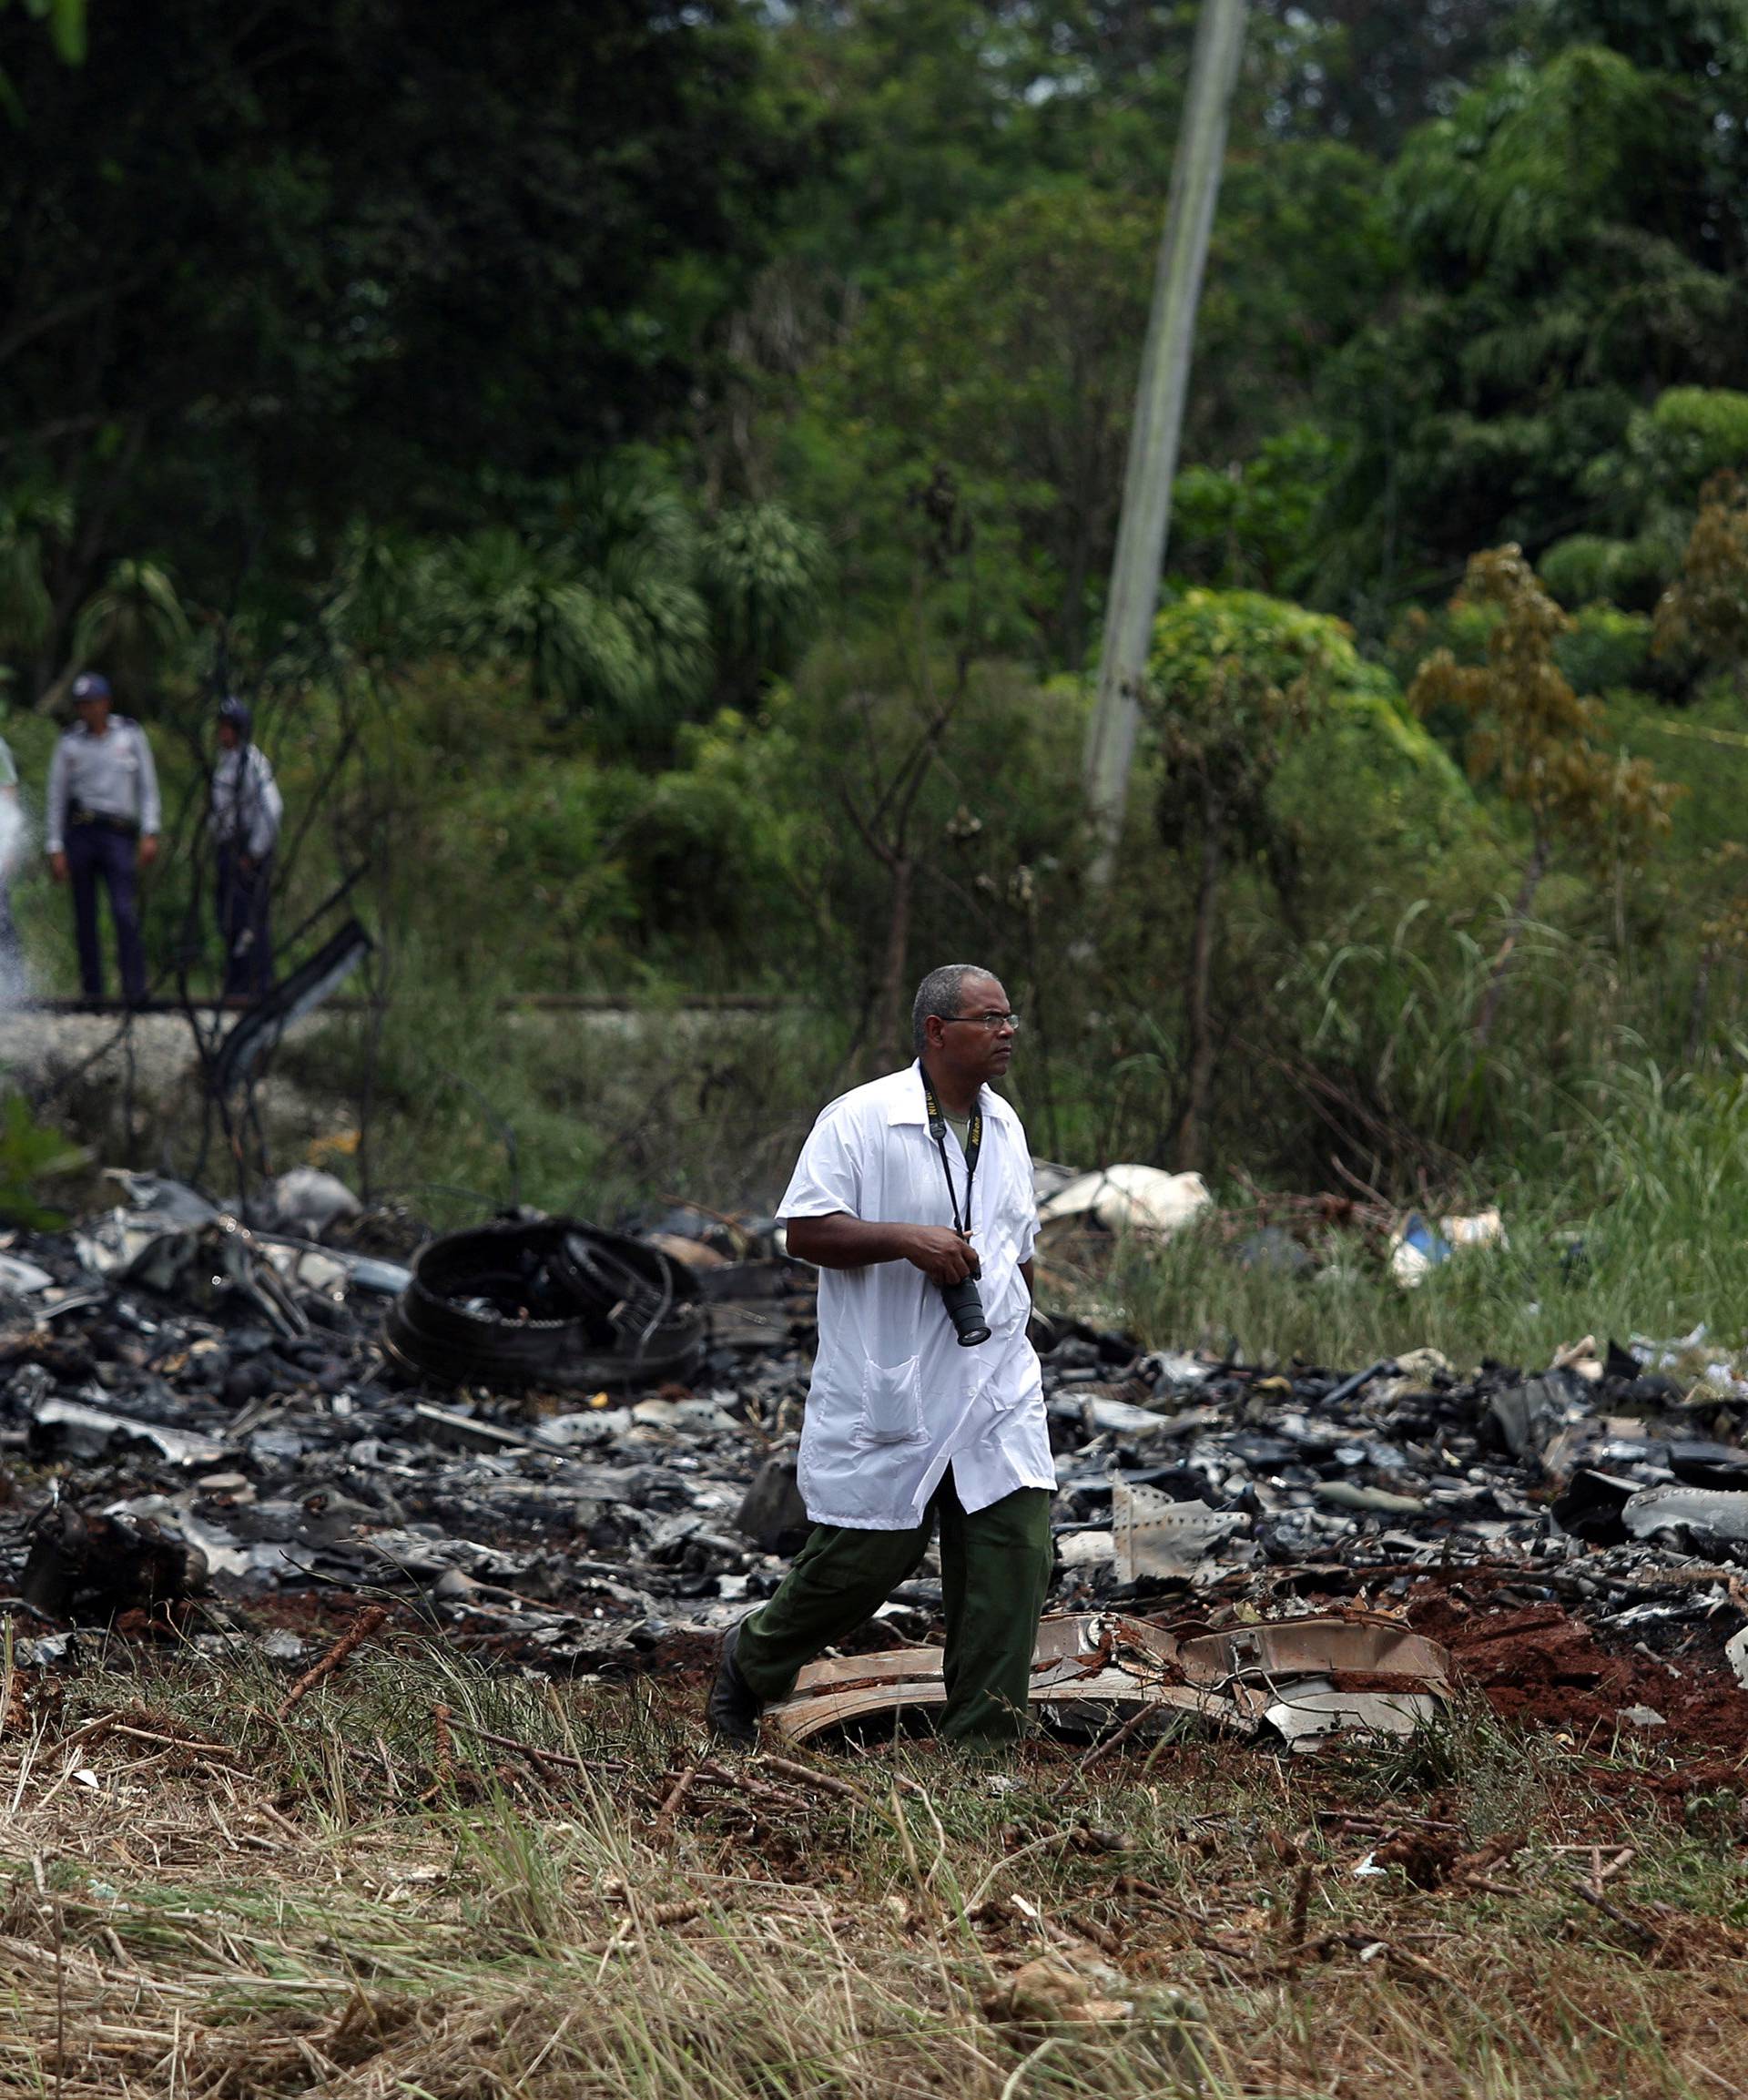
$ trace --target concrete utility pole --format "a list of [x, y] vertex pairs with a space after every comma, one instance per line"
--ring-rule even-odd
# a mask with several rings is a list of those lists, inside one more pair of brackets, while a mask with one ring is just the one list
[[1125, 473], [1123, 503], [1103, 631], [1096, 708], [1085, 747], [1083, 780], [1096, 839], [1091, 878], [1096, 887], [1108, 882], [1122, 827], [1165, 546], [1197, 309], [1221, 177], [1230, 107], [1242, 55], [1248, 0], [1204, 0], [1195, 40], [1182, 130], [1177, 147]]

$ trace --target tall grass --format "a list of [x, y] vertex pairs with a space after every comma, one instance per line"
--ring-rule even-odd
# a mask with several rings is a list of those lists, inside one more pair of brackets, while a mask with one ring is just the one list
[[1499, 1019], [1484, 1045], [1476, 1038], [1476, 1020], [1509, 925], [1508, 900], [1499, 897], [1487, 912], [1449, 919], [1431, 897], [1407, 905], [1384, 938], [1338, 937], [1312, 942], [1296, 954], [1279, 982], [1279, 998], [1303, 1026], [1306, 1057], [1325, 1069], [1347, 1075], [1384, 1125], [1396, 1125], [1406, 1139], [1455, 1151], [1497, 1173], [1502, 1164], [1536, 1175], [1560, 1174], [1562, 1132], [1578, 1102], [1645, 1061], [1662, 1027], [1649, 1025], [1658, 994], [1648, 985], [1630, 994], [1621, 956], [1598, 933], [1577, 933], [1535, 918], [1516, 928]]
[[1257, 1261], [1225, 1221], [1185, 1233], [1159, 1250], [1131, 1243], [1114, 1272], [1112, 1307], [1155, 1344], [1204, 1345], [1250, 1357], [1354, 1365], [1428, 1345], [1466, 1368], [1484, 1361], [1544, 1364], [1556, 1348], [1584, 1337], [1676, 1339], [1702, 1325], [1723, 1351], [1742, 1347], [1748, 1320], [1748, 1081], [1690, 1074], [1670, 1077], [1650, 1065], [1621, 1070], [1563, 1105], [1562, 1128], [1548, 1134], [1541, 1172], [1504, 1174], [1491, 1188], [1479, 1178], [1450, 1192], [1453, 1208], [1496, 1200], [1506, 1215], [1506, 1244], [1459, 1251], [1410, 1290], [1390, 1278], [1377, 1235], [1328, 1228], [1309, 1235], [1310, 1270], [1287, 1270], [1265, 1256]]
[[805, 1009], [733, 1010], [688, 1005], [678, 993], [651, 994], [634, 1010], [601, 1012], [501, 1011], [513, 972], [489, 960], [459, 982], [440, 958], [414, 955], [401, 961], [393, 1004], [374, 1043], [370, 1016], [340, 1020], [287, 1045], [279, 1066], [306, 1095], [340, 1101], [353, 1126], [366, 1128], [371, 1187], [442, 1227], [517, 1201], [607, 1220], [674, 1197], [721, 1210], [757, 1209], [775, 1199], [818, 1107], [849, 1083], [843, 1029]]

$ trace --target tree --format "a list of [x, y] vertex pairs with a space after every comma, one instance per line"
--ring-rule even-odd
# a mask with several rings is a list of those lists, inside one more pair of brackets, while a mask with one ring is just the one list
[[144, 690], [167, 656], [189, 637], [189, 622], [170, 576], [161, 568], [147, 561], [126, 558], [114, 564], [104, 582], [80, 609], [74, 627], [73, 657], [78, 665], [103, 668], [126, 693]]
[[767, 502], [726, 506], [704, 529], [699, 543], [698, 582], [709, 609], [717, 651], [717, 683], [728, 698], [742, 703], [755, 698], [767, 678], [792, 670], [817, 622], [828, 562], [826, 545], [816, 529], [778, 503]]
[[819, 535], [779, 505], [727, 507], [702, 527], [693, 502], [649, 455], [627, 451], [557, 482], [504, 482], [502, 497], [512, 518], [443, 542], [395, 545], [356, 531], [330, 599], [337, 640], [378, 660], [444, 651], [515, 669], [553, 721], [582, 728], [597, 755], [666, 762], [681, 722], [699, 719], [724, 700], [747, 701], [791, 662], [814, 617], [825, 557]]
[[[902, 510], [942, 467], [981, 534], [984, 613], [999, 647], [1037, 649], [1049, 661], [1079, 670], [1095, 632], [1109, 567], [1158, 226], [1158, 198], [1074, 181], [1027, 190], [961, 228], [939, 274], [872, 297], [841, 345], [818, 361], [804, 381], [805, 410], [791, 435], [790, 466], [813, 514], [845, 520], [844, 576], [856, 594], [901, 600], [909, 591], [909, 566], [888, 553], [903, 539]], [[1389, 245], [1379, 222], [1375, 168], [1349, 149], [1294, 144], [1229, 169], [1204, 287], [1184, 448], [1189, 469], [1226, 475], [1309, 411], [1320, 361], [1363, 321], [1389, 271]]]
[[1146, 317], [1148, 258], [1156, 234], [1154, 209], [1077, 187], [1024, 195], [967, 227], [954, 244], [950, 268], [925, 284], [884, 294], [816, 379], [814, 401], [825, 443], [842, 438], [821, 464], [821, 489], [838, 484], [844, 510], [863, 528], [848, 556], [851, 575], [898, 599], [910, 592], [910, 557], [903, 552], [887, 575], [875, 566], [890, 548], [909, 545], [903, 515], [939, 473], [950, 477], [962, 521], [979, 533], [983, 614], [999, 640], [1018, 647], [1034, 621], [1053, 658], [1078, 664], [1087, 645], [1090, 593], [1107, 559], [1114, 525], [1136, 353]]
[[1277, 98], [1275, 121], [1293, 129], [1329, 134], [1383, 155], [1397, 150], [1406, 133], [1420, 122], [1444, 114], [1483, 63], [1501, 56], [1500, 44], [1512, 34], [1514, 11], [1490, 0], [1270, 0], [1258, 12], [1274, 22], [1277, 54], [1272, 70]]
[[1283, 895], [1290, 889], [1290, 844], [1272, 821], [1268, 790], [1286, 748], [1315, 720], [1336, 688], [1362, 689], [1378, 678], [1363, 668], [1342, 623], [1257, 593], [1193, 590], [1160, 612], [1155, 624], [1144, 709], [1162, 767], [1155, 821], [1164, 843], [1194, 854], [1194, 898], [1184, 975], [1185, 1074], [1174, 1141], [1174, 1162], [1182, 1171], [1204, 1166], [1216, 1050], [1214, 991], [1223, 899], [1229, 873], [1240, 861], [1260, 861]]
[[[83, 60], [86, 46], [86, 0], [22, 0], [23, 13], [39, 22], [46, 22], [52, 45], [64, 64], [76, 65]], [[0, 0], [0, 13], [9, 7], [13, 0]]]
[[483, 8], [471, 0], [273, 0], [242, 10], [218, 0], [144, 0], [93, 12], [86, 63], [70, 70], [15, 8], [0, 15], [0, 59], [28, 114], [0, 158], [0, 464], [68, 487], [97, 537], [66, 551], [78, 571], [55, 595], [72, 610], [117, 555], [144, 552], [172, 566], [196, 598], [228, 605], [251, 566], [319, 577], [352, 517], [453, 531], [490, 515], [478, 489], [485, 473], [542, 475], [682, 421], [712, 354], [713, 331], [757, 264], [794, 154], [782, 107], [762, 94], [763, 50], [749, 14], [727, 0], [673, 10], [657, 0], [556, 0], [543, 7]]
[[1748, 192], [1733, 180], [1734, 140], [1742, 129], [1729, 87], [1748, 52], [1742, 22], [1719, 46], [1716, 77], [1666, 75], [1601, 42], [1558, 48], [1540, 64], [1512, 63], [1466, 94], [1450, 115], [1415, 132], [1391, 172], [1387, 191], [1408, 262], [1396, 305], [1331, 362], [1324, 398], [1348, 440], [1347, 464], [1330, 515], [1323, 593], [1335, 603], [1424, 590], [1476, 545], [1509, 536], [1536, 552], [1595, 519], [1603, 501], [1590, 484], [1597, 460], [1621, 447], [1635, 408], [1666, 387], [1742, 385], [1748, 370]]
[[65, 544], [73, 531], [74, 511], [71, 500], [62, 489], [25, 486], [0, 494], [0, 666], [16, 666], [36, 656], [46, 642], [53, 624], [54, 604], [48, 576], [51, 550]]
[[1628, 865], [1643, 858], [1656, 839], [1668, 831], [1678, 789], [1659, 780], [1651, 766], [1605, 748], [1601, 704], [1578, 695], [1558, 665], [1554, 646], [1573, 624], [1542, 586], [1519, 547], [1509, 545], [1476, 555], [1469, 563], [1461, 602], [1495, 610], [1483, 665], [1460, 665], [1448, 648], [1437, 649], [1422, 665], [1409, 689], [1408, 701], [1424, 715], [1436, 708], [1455, 708], [1470, 724], [1465, 755], [1471, 780], [1489, 782], [1530, 821], [1530, 850], [1475, 1020], [1476, 1041], [1485, 1045], [1497, 1015], [1511, 956], [1553, 856], [1563, 845], [1595, 865]]
[[1326, 430], [1307, 421], [1264, 441], [1252, 457], [1222, 469], [1194, 464], [1178, 475], [1174, 494], [1171, 572], [1197, 583], [1223, 588], [1255, 588], [1280, 596], [1299, 594], [1315, 581], [1318, 551], [1316, 528], [1335, 467], [1336, 447]]
[[695, 583], [696, 549], [690, 516], [671, 491], [615, 489], [605, 512], [558, 534], [522, 533], [508, 525], [485, 528], [454, 544], [440, 566], [434, 587], [442, 631], [459, 652], [516, 664], [526, 672], [534, 697], [559, 715], [584, 722], [600, 747], [660, 751], [678, 721], [707, 699], [710, 670], [707, 612]]
[[[46, 23], [53, 48], [63, 63], [71, 66], [82, 64], [86, 49], [86, 0], [22, 0], [24, 14], [37, 21]], [[6, 73], [0, 68], [0, 111], [17, 123], [24, 120], [24, 107]], [[0, 13], [11, 6], [11, 0], [0, 0]]]
[[1748, 677], [1748, 480], [1727, 471], [1712, 477], [1702, 493], [1700, 508], [1687, 546], [1681, 574], [1663, 593], [1655, 610], [1654, 646], [1662, 653], [1695, 653], [1710, 665], [1733, 672], [1740, 688]]

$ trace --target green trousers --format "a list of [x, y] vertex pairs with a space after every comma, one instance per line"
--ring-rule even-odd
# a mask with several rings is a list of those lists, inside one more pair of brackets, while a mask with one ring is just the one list
[[922, 1561], [938, 1522], [946, 1626], [944, 1677], [947, 1697], [939, 1733], [948, 1738], [970, 1743], [1011, 1740], [1024, 1729], [1034, 1643], [1053, 1565], [1049, 1493], [1023, 1488], [971, 1514], [960, 1503], [950, 1466], [919, 1525], [897, 1531], [816, 1526], [776, 1594], [740, 1626], [735, 1660], [753, 1693], [766, 1702], [787, 1697], [801, 1667], [864, 1623]]

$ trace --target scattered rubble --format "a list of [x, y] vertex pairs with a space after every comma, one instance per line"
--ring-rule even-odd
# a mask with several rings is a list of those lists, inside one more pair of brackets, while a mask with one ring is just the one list
[[[109, 1627], [168, 1626], [195, 1646], [252, 1639], [292, 1669], [325, 1621], [395, 1596], [462, 1645], [553, 1673], [707, 1669], [719, 1631], [775, 1586], [806, 1528], [793, 1470], [814, 1337], [814, 1272], [778, 1253], [773, 1228], [676, 1212], [636, 1238], [568, 1220], [520, 1218], [431, 1241], [407, 1265], [406, 1236], [306, 1178], [263, 1192], [246, 1224], [171, 1182], [122, 1176], [117, 1206], [64, 1234], [16, 1234], [0, 1259], [0, 1567], [9, 1572], [15, 1656], [27, 1665], [97, 1652]], [[1070, 1320], [1038, 1321], [1057, 1469], [1058, 1567], [1036, 1689], [1052, 1714], [1191, 1715], [1236, 1739], [1309, 1740], [1331, 1728], [1416, 1726], [1462, 1686], [1478, 1687], [1502, 1714], [1607, 1738], [1629, 1728], [1672, 1746], [1748, 1747], [1748, 1381], [1708, 1338], [1576, 1345], [1547, 1368], [1461, 1372], [1429, 1351], [1356, 1367], [1270, 1369], [1136, 1346]], [[931, 1560], [805, 1693], [838, 1722], [938, 1701], [940, 1581]], [[1273, 1656], [1257, 1678], [1238, 1659], [1245, 1639]]]

